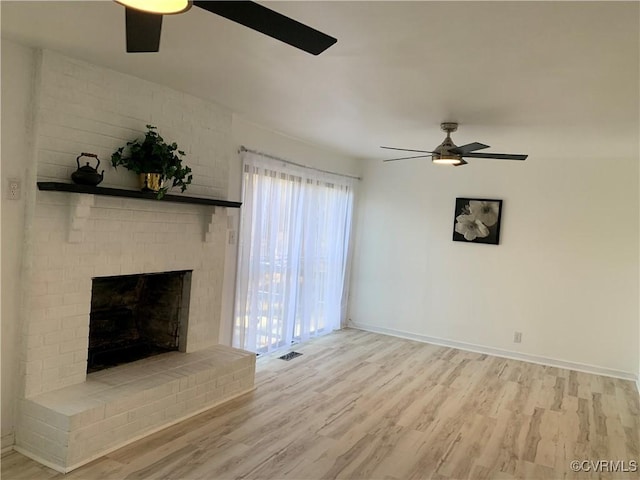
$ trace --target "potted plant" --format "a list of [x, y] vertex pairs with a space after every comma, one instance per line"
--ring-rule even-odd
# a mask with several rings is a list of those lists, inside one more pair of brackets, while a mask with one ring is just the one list
[[[148, 130], [145, 134], [144, 140], [134, 140], [119, 148], [112, 154], [111, 162], [114, 167], [123, 166], [139, 175], [141, 188], [144, 191], [150, 191], [157, 192], [157, 198], [161, 199], [171, 187], [164, 186], [164, 182], [172, 182], [171, 188], [179, 186], [183, 193], [192, 180], [191, 168], [182, 164], [182, 157], [186, 154], [174, 143], [168, 144], [157, 132], [157, 127], [150, 125], [146, 125]], [[129, 151], [128, 156], [122, 155], [126, 147]]]

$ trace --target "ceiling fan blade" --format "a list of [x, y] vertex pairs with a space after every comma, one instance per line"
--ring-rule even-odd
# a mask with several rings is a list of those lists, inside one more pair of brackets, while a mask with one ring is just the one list
[[213, 13], [219, 15], [314, 55], [318, 55], [335, 43], [337, 39], [252, 1], [196, 1], [192, 4]]
[[435, 152], [419, 150], [415, 150], [409, 149], [399, 148], [382, 146], [379, 148], [387, 149], [403, 151], [415, 152], [426, 153], [435, 153]]
[[463, 155], [470, 152], [483, 149], [489, 148], [489, 146], [478, 142], [474, 142], [472, 143], [456, 147], [449, 150], [449, 152], [456, 154]]
[[126, 7], [125, 13], [126, 25], [126, 51], [129, 53], [158, 52], [161, 33], [162, 19], [162, 15], [148, 13]]
[[418, 155], [420, 156], [415, 156], [398, 158], [383, 160], [383, 162], [388, 162], [402, 160], [419, 158], [423, 158], [432, 157], [432, 155]]
[[469, 163], [464, 160], [465, 159], [460, 159], [460, 163], [454, 164], [452, 165], [455, 167], [464, 166], [462, 165], [466, 165]]
[[529, 156], [525, 154], [503, 154], [481, 153], [469, 153], [464, 155], [464, 157], [471, 158], [481, 158], [492, 159], [513, 160], [524, 160]]

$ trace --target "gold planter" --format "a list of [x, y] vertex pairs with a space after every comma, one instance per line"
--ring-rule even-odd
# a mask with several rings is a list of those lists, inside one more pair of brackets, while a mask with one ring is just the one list
[[141, 173], [139, 175], [140, 187], [142, 191], [158, 192], [163, 186], [164, 181], [160, 173]]

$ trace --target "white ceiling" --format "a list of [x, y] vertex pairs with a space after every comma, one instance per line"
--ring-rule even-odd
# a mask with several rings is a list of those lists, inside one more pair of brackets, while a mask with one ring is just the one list
[[639, 2], [263, 2], [266, 6], [338, 38], [338, 42], [317, 58], [196, 7], [183, 14], [165, 17], [159, 54], [125, 54], [124, 7], [109, 1], [71, 2], [2, 2], [2, 36], [29, 45], [43, 47], [156, 82], [225, 105], [248, 120], [339, 152], [362, 158], [388, 158], [379, 145], [424, 149], [435, 147], [444, 137], [438, 126], [443, 120], [461, 122], [453, 141], [460, 144], [478, 141], [492, 145], [493, 152], [590, 156], [613, 155], [637, 156], [639, 120]]

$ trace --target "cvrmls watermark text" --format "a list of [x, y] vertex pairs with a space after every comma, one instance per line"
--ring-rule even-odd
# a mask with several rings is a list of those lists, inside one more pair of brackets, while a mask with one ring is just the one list
[[570, 467], [573, 472], [590, 472], [601, 473], [605, 472], [620, 473], [638, 472], [638, 462], [635, 460], [601, 460], [574, 460], [570, 462]]

